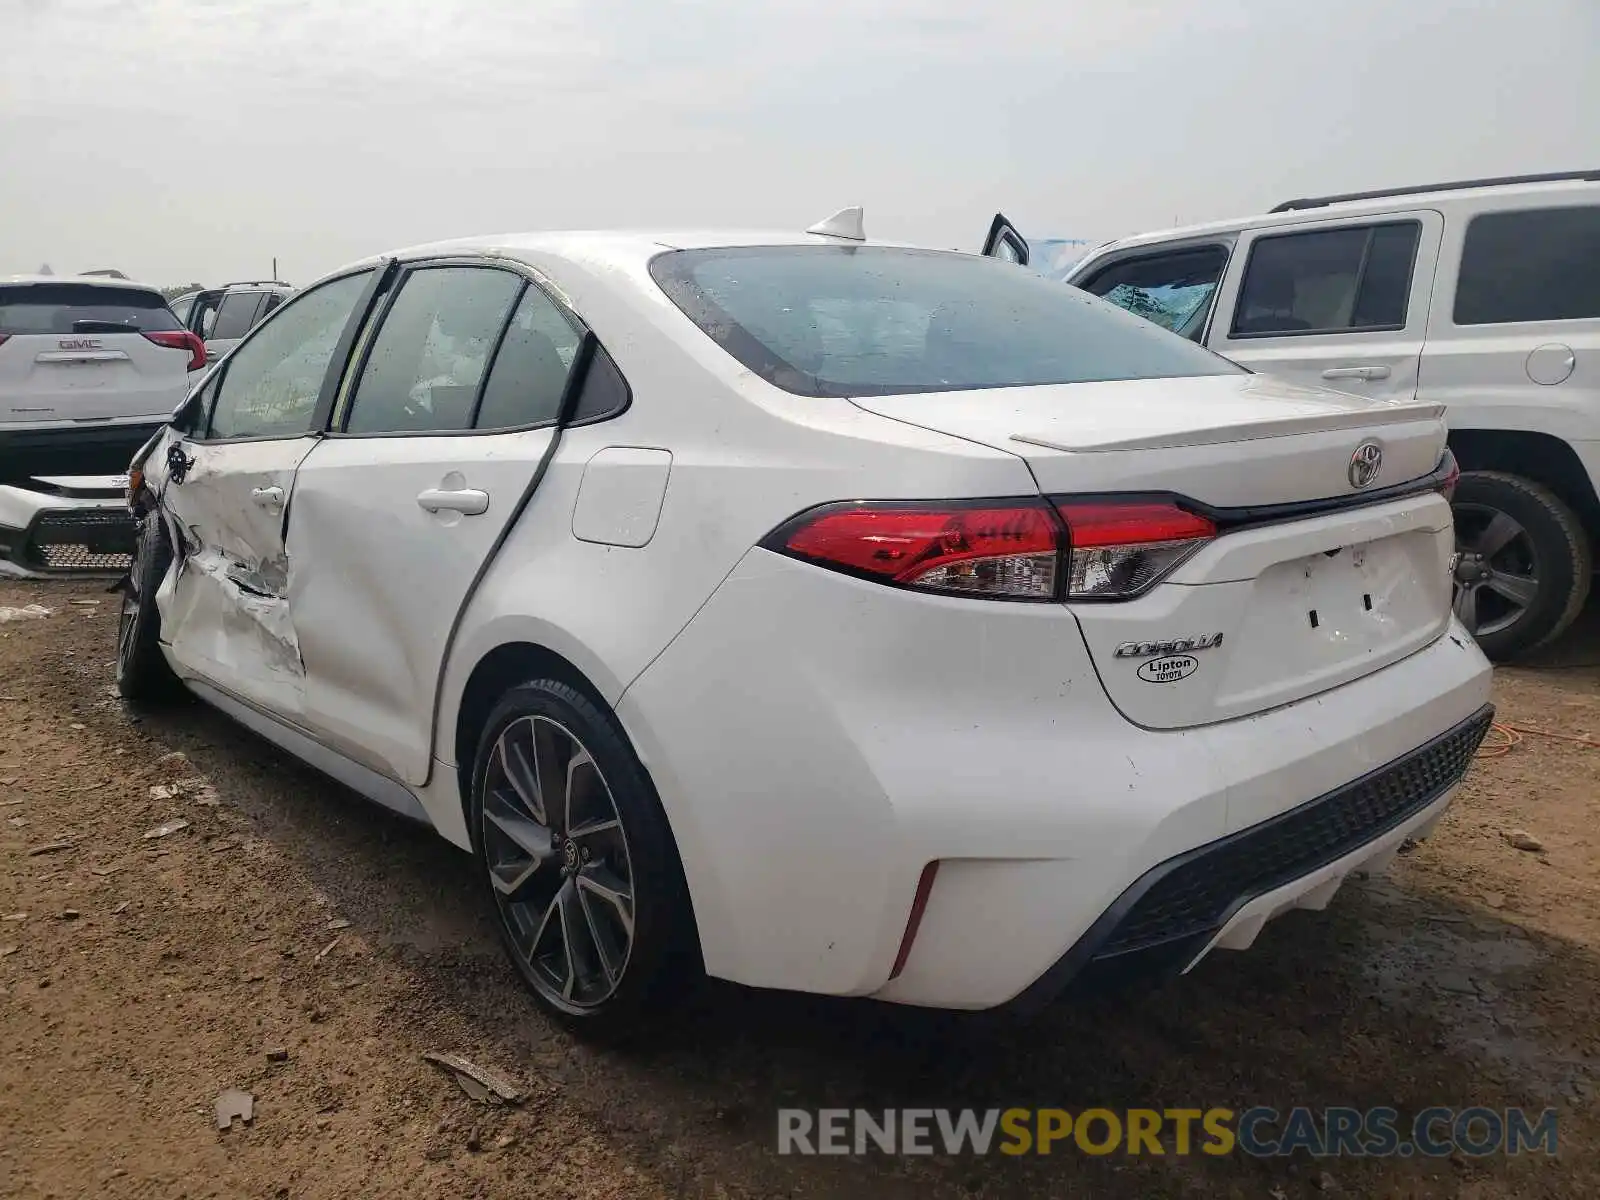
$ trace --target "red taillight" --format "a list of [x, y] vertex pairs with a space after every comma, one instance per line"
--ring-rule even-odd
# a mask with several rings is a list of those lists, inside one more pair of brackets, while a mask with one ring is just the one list
[[1446, 450], [1445, 455], [1445, 461], [1441, 464], [1445, 471], [1444, 477], [1438, 487], [1438, 491], [1448, 500], [1453, 500], [1453, 495], [1460, 478], [1461, 470], [1453, 452]]
[[190, 330], [144, 332], [144, 337], [155, 344], [168, 348], [188, 350], [190, 354], [189, 371], [199, 370], [205, 366], [207, 361], [206, 349], [203, 341]]
[[1083, 502], [1063, 501], [1056, 506], [1070, 528], [1072, 545], [1076, 550], [1215, 537], [1216, 525], [1207, 518], [1193, 514], [1167, 502]]
[[1029, 500], [934, 503], [859, 502], [826, 506], [795, 518], [762, 542], [766, 548], [850, 574], [916, 589], [985, 598], [1019, 600], [1126, 600], [1144, 594], [1219, 532], [1214, 522], [1168, 501], [1143, 499], [1057, 500], [1053, 506]]
[[1143, 500], [1061, 501], [1056, 506], [1069, 531], [1070, 559], [1067, 571], [1066, 598], [1070, 600], [1124, 600], [1138, 596], [1162, 580], [1218, 532], [1214, 522], [1167, 501]]
[[869, 578], [925, 590], [1002, 599], [1050, 600], [1058, 597], [1060, 531], [1058, 523], [1044, 502], [995, 501], [976, 504], [867, 503], [832, 506], [806, 514], [777, 531], [766, 545], [796, 557]]

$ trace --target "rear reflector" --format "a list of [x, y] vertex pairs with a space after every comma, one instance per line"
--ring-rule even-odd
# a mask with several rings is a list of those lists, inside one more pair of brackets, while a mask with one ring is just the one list
[[924, 867], [920, 875], [907, 923], [889, 978], [893, 981], [902, 973], [917, 935], [931, 892], [939, 864], [936, 859]]
[[145, 332], [144, 337], [153, 343], [168, 348], [187, 350], [190, 354], [189, 371], [199, 370], [205, 366], [207, 361], [206, 349], [203, 341], [191, 331], [180, 330], [178, 331], [163, 331]]
[[986, 501], [978, 504], [868, 503], [833, 505], [804, 514], [779, 529], [764, 543], [768, 548], [857, 576], [923, 590], [1000, 599], [1053, 600], [1059, 595], [1060, 530], [1056, 518], [1042, 501]]
[[1057, 502], [1057, 510], [1067, 526], [1070, 545], [1066, 598], [1070, 600], [1127, 600], [1144, 593], [1172, 572], [1218, 532], [1214, 522], [1167, 501], [1135, 500], [1079, 501], [1065, 500]]

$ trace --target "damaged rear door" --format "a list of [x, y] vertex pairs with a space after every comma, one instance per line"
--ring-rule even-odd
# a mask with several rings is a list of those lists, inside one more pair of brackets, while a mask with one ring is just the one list
[[180, 670], [283, 718], [295, 720], [304, 709], [304, 674], [298, 642], [287, 599], [291, 569], [285, 549], [285, 526], [298, 466], [316, 444], [315, 417], [325, 389], [335, 388], [352, 340], [376, 290], [379, 272], [372, 269], [336, 278], [302, 294], [242, 343], [204, 387], [179, 424], [187, 429], [169, 452], [163, 504], [178, 535], [177, 567], [158, 594], [163, 629], [170, 632], [172, 654]]

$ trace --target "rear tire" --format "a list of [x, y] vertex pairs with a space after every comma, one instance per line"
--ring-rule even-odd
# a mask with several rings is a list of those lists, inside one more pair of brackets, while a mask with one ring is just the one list
[[674, 1009], [685, 990], [703, 975], [686, 883], [674, 839], [650, 779], [612, 714], [584, 693], [560, 680], [542, 679], [512, 687], [496, 705], [484, 727], [474, 765], [469, 821], [474, 848], [507, 953], [542, 1008], [581, 1035], [612, 1039], [640, 1032]]
[[1548, 488], [1517, 475], [1493, 471], [1475, 471], [1462, 474], [1453, 497], [1458, 558], [1454, 581], [1454, 608], [1489, 658], [1504, 662], [1532, 653], [1557, 639], [1576, 618], [1588, 597], [1594, 565], [1589, 537], [1577, 515]]
[[115, 684], [122, 697], [134, 704], [153, 705], [172, 701], [185, 691], [160, 649], [160, 615], [155, 602], [155, 593], [172, 562], [172, 550], [158, 513], [151, 512], [140, 520], [134, 555], [124, 593], [119, 622]]

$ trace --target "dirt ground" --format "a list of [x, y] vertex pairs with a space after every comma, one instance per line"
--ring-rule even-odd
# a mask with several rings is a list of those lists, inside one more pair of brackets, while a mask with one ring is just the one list
[[[1347, 886], [1325, 913], [1289, 913], [1247, 954], [1216, 953], [1192, 976], [1128, 998], [1058, 1008], [1026, 1025], [714, 987], [673, 1034], [644, 1050], [586, 1048], [539, 1017], [502, 958], [465, 858], [431, 834], [376, 810], [200, 705], [142, 719], [124, 710], [110, 683], [117, 603], [96, 584], [0, 582], [0, 607], [42, 603], [51, 615], [0, 625], [0, 1196], [36, 1197], [1147, 1197], [1600, 1196], [1600, 1035], [1600, 752], [1580, 742], [1528, 733], [1506, 753], [1481, 758], [1437, 836], [1398, 861], [1389, 878]], [[1048, 1158], [795, 1158], [775, 1154], [777, 1107], [1248, 1106], [1557, 1107], [1559, 1158], [1333, 1160], [1053, 1155]], [[1501, 671], [1497, 686], [1502, 721], [1571, 737], [1600, 735], [1600, 608], [1546, 666]], [[420, 1055], [450, 1050], [516, 1078], [529, 1094], [520, 1108], [477, 1105]], [[212, 1101], [229, 1087], [255, 1095], [254, 1124], [217, 1131]], [[1515, 850], [1503, 834], [1528, 831], [1545, 849]], [[189, 825], [160, 838], [148, 834], [176, 817]]]

